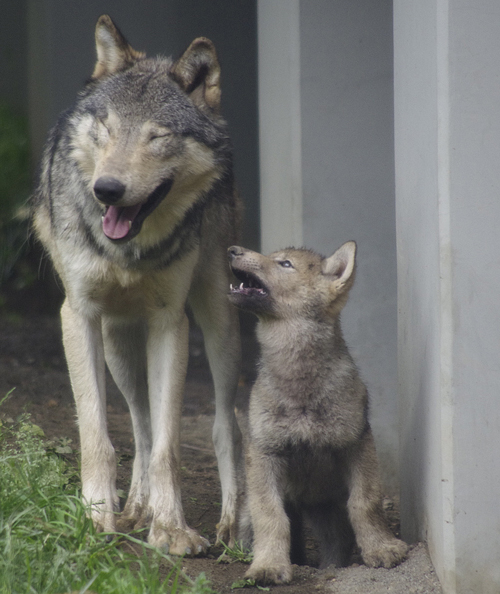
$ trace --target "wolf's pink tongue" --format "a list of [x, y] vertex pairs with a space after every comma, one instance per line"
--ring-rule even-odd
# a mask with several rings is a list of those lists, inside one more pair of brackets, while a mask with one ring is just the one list
[[126, 237], [130, 229], [131, 225], [138, 213], [142, 205], [138, 204], [130, 207], [121, 207], [109, 206], [103, 218], [102, 225], [103, 231], [106, 236], [111, 239], [120, 239]]

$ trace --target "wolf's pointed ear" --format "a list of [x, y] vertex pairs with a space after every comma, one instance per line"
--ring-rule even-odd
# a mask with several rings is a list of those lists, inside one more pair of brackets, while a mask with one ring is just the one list
[[353, 274], [355, 267], [356, 245], [355, 241], [348, 241], [341, 246], [334, 254], [322, 261], [322, 270], [323, 274], [331, 277], [336, 289], [340, 290], [348, 285], [349, 280], [354, 280]]
[[220, 68], [214, 45], [209, 39], [201, 37], [194, 40], [177, 62], [172, 66], [171, 73], [173, 77], [180, 86], [190, 97], [195, 104], [202, 109], [207, 107], [216, 112], [219, 112], [221, 95], [220, 84]]
[[136, 51], [132, 48], [108, 15], [101, 15], [97, 21], [95, 33], [97, 57], [97, 61], [92, 76], [93, 79], [98, 79], [122, 70], [133, 65], [136, 61], [145, 57], [145, 53]]

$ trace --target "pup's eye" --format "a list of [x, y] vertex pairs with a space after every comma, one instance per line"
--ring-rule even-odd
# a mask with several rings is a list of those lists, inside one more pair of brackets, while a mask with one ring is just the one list
[[279, 262], [280, 265], [285, 268], [293, 268], [293, 267], [292, 263], [288, 260], [284, 260]]

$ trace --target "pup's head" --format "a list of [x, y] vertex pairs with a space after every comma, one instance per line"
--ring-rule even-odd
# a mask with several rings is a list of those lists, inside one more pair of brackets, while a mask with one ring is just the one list
[[276, 318], [281, 319], [301, 317], [312, 318], [336, 317], [345, 304], [350, 289], [354, 281], [356, 246], [355, 241], [349, 241], [341, 246], [332, 256], [326, 258], [310, 250], [290, 248], [265, 256], [238, 246], [229, 247], [228, 254], [231, 270], [238, 281], [230, 289], [229, 299], [237, 307], [254, 313], [260, 318]]
[[[149, 233], [164, 232], [164, 220], [174, 221], [187, 211], [198, 196], [204, 193], [221, 174], [221, 148], [228, 144], [223, 121], [218, 114], [220, 105], [220, 69], [213, 43], [204, 38], [195, 39], [178, 61], [162, 58], [147, 59], [144, 54], [133, 49], [107, 15], [99, 17], [96, 27], [97, 62], [91, 80], [81, 96], [72, 117], [72, 153], [96, 202], [100, 205], [103, 235], [116, 242], [128, 241], [139, 234], [144, 223]], [[155, 210], [160, 220], [152, 223], [149, 217]], [[219, 151], [216, 159], [215, 146]]]

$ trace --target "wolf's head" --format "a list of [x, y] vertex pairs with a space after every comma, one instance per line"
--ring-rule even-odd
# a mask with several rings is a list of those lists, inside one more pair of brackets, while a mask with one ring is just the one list
[[231, 269], [237, 280], [236, 285], [230, 287], [229, 300], [238, 307], [254, 313], [260, 318], [270, 318], [291, 319], [301, 317], [323, 319], [337, 317], [346, 302], [349, 290], [354, 282], [356, 246], [355, 241], [349, 241], [341, 246], [332, 256], [326, 258], [311, 250], [290, 248], [265, 256], [238, 246], [229, 247], [228, 254]]
[[83, 92], [71, 117], [72, 133], [72, 154], [99, 209], [102, 219], [102, 231], [107, 238], [115, 242], [127, 241], [138, 235], [142, 227], [152, 243], [170, 230], [223, 173], [226, 159], [230, 159], [230, 148], [223, 121], [219, 115], [220, 99], [220, 69], [213, 43], [204, 38], [195, 39], [178, 61], [161, 58], [147, 59], [144, 54], [132, 48], [109, 17], [105, 15], [99, 18], [96, 28], [97, 61], [91, 80]]

